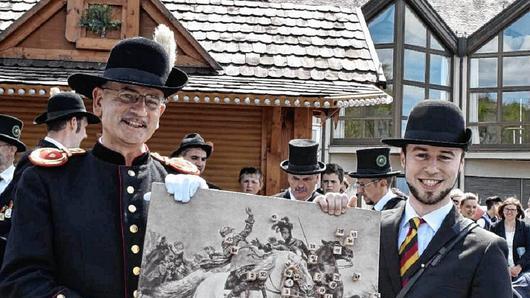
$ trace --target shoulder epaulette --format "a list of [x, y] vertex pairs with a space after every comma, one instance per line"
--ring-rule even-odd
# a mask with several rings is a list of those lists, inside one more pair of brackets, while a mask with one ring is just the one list
[[84, 154], [87, 152], [83, 149], [79, 148], [70, 148], [66, 150], [59, 149], [55, 148], [40, 148], [33, 150], [29, 156], [29, 159], [33, 165], [43, 167], [57, 167], [62, 165], [66, 163], [71, 156]]
[[163, 156], [155, 152], [151, 152], [151, 156], [165, 165], [181, 173], [185, 174], [200, 175], [200, 172], [198, 168], [192, 163], [180, 157], [172, 158], [166, 157], [168, 156]]

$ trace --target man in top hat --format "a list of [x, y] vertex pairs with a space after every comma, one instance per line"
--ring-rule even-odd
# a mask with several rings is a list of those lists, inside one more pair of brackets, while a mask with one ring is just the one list
[[[202, 175], [205, 170], [207, 161], [213, 151], [213, 142], [205, 142], [201, 135], [198, 133], [191, 133], [185, 135], [182, 140], [179, 146], [169, 157], [180, 157], [196, 165]], [[221, 189], [213, 184], [207, 182], [210, 189]]]
[[503, 201], [499, 196], [491, 196], [487, 198], [486, 197], [485, 204], [486, 202], [487, 211], [482, 214], [482, 216], [476, 221], [478, 225], [487, 230], [498, 221], [499, 217], [498, 210]]
[[[81, 97], [75, 93], [67, 92], [60, 92], [58, 88], [52, 88], [50, 91], [51, 96], [47, 105], [47, 110], [34, 119], [34, 125], [46, 124], [47, 128], [47, 135], [37, 143], [37, 148], [47, 147], [65, 150], [79, 147], [81, 141], [87, 137], [86, 128], [87, 124], [94, 124], [100, 122], [99, 118], [86, 110], [85, 106]], [[29, 158], [30, 152], [26, 152], [20, 159], [16, 166], [12, 180], [0, 196], [0, 244], [0, 265], [1, 265], [4, 253], [5, 239], [7, 239], [11, 223], [11, 212], [17, 184], [24, 170], [31, 165]], [[4, 216], [7, 211], [9, 216]], [[2, 221], [2, 217], [6, 218]]]
[[325, 164], [317, 160], [318, 143], [311, 140], [299, 139], [294, 139], [289, 142], [289, 159], [281, 162], [280, 167], [287, 173], [289, 188], [283, 192], [275, 195], [275, 196], [287, 199], [311, 202], [319, 195], [317, 191], [317, 185], [320, 178], [320, 173], [325, 171]]
[[[464, 166], [464, 153], [471, 141], [471, 130], [465, 128], [465, 121], [459, 108], [451, 102], [436, 100], [425, 100], [416, 105], [410, 113], [404, 137], [399, 139], [384, 139], [382, 143], [402, 148], [400, 158], [411, 194], [403, 207], [382, 211], [379, 274], [379, 291], [383, 298], [405, 297], [409, 298], [432, 297], [448, 297], [455, 298], [474, 297], [489, 298], [512, 297], [511, 282], [508, 272], [506, 242], [496, 235], [477, 227], [471, 220], [463, 218], [456, 209], [448, 196]], [[443, 257], [438, 254], [447, 251]]]
[[[166, 98], [181, 89], [187, 81], [186, 74], [173, 66], [175, 52], [167, 52], [160, 43], [143, 37], [121, 40], [113, 47], [102, 75], [73, 74], [68, 80], [69, 85], [80, 94], [92, 98], [94, 114], [100, 117], [103, 133], [91, 151], [42, 148], [34, 151], [29, 157], [33, 165], [24, 171], [18, 185], [12, 226], [0, 275], [0, 297], [138, 297], [137, 289], [151, 188], [152, 182], [164, 182], [169, 193], [174, 194], [176, 200], [188, 201], [198, 187], [207, 188], [204, 180], [196, 175], [171, 175], [170, 173], [198, 173], [197, 168], [189, 162], [169, 159], [150, 152], [146, 144], [157, 128], [160, 118], [166, 107]], [[174, 41], [173, 33], [167, 28], [158, 27], [154, 40]], [[165, 48], [177, 48], [175, 44]], [[166, 35], [160, 39], [159, 33]]]
[[0, 114], [0, 194], [3, 193], [7, 186], [13, 178], [15, 168], [14, 163], [16, 152], [22, 152], [26, 150], [25, 144], [20, 141], [20, 137], [23, 125], [22, 121], [14, 117], [2, 114]]
[[370, 149], [361, 149], [356, 151], [357, 159], [357, 171], [348, 173], [349, 176], [356, 178], [357, 194], [361, 196], [367, 205], [371, 205], [373, 210], [380, 211], [399, 207], [407, 199], [401, 192], [391, 188], [394, 177], [400, 173], [399, 171], [393, 171], [390, 164], [389, 154], [390, 148], [372, 148]]

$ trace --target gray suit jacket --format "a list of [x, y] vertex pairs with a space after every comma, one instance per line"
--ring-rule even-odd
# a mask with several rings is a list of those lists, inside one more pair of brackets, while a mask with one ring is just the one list
[[[507, 253], [507, 245], [505, 240], [481, 228], [475, 228], [458, 243], [453, 248], [437, 266], [428, 268], [407, 294], [407, 298], [443, 298], [447, 297], [456, 298], [512, 298], [511, 281], [508, 273], [506, 257]], [[401, 288], [399, 269], [399, 260], [397, 243], [399, 226], [404, 211], [403, 207], [382, 212], [379, 278], [379, 291], [383, 298], [395, 298]], [[466, 225], [462, 217], [453, 207], [416, 264], [411, 269], [416, 271], [431, 258], [447, 243], [457, 236]]]

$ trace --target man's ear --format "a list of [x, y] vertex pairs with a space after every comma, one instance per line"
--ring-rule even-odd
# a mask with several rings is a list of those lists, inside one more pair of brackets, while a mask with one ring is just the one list
[[400, 153], [400, 162], [403, 169], [405, 170], [406, 166], [406, 155], [404, 151], [405, 149], [406, 151], [406, 148], [402, 148], [401, 152]]
[[93, 112], [96, 116], [101, 117], [102, 115], [101, 102], [103, 98], [103, 89], [102, 89], [99, 87], [95, 87], [92, 92], [93, 104]]
[[79, 125], [79, 124], [76, 117], [75, 116], [71, 118], [67, 121], [67, 125], [70, 126], [71, 129], [75, 131], [77, 130], [77, 125]]

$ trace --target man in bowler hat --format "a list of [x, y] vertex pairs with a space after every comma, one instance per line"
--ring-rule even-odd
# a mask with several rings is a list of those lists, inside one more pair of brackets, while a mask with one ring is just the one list
[[[52, 96], [48, 99], [47, 110], [34, 119], [34, 125], [46, 124], [47, 128], [47, 135], [39, 141], [36, 147], [40, 148], [44, 147], [61, 149], [74, 148], [79, 147], [81, 141], [87, 137], [86, 128], [88, 124], [94, 124], [100, 122], [99, 118], [86, 110], [85, 106], [81, 97], [75, 93], [67, 92], [62, 92], [57, 88], [53, 88], [49, 91]], [[31, 165], [29, 158], [30, 152], [26, 152], [20, 159], [16, 166], [12, 180], [0, 196], [0, 213], [11, 212], [17, 184], [24, 170]], [[4, 242], [0, 246], [0, 265], [1, 265], [4, 253], [5, 242], [8, 236], [11, 224], [11, 216], [0, 222], [0, 242]]]
[[[174, 195], [177, 201], [188, 201], [198, 188], [208, 188], [200, 176], [170, 173], [199, 173], [193, 164], [179, 163], [150, 152], [146, 144], [157, 128], [160, 118], [166, 107], [166, 98], [181, 89], [187, 83], [187, 75], [173, 66], [175, 53], [169, 53], [158, 42], [142, 37], [121, 40], [112, 48], [104, 72], [100, 75], [73, 74], [67, 81], [76, 92], [93, 99], [93, 113], [101, 118], [102, 134], [90, 152], [40, 148], [29, 157], [34, 165], [23, 172], [17, 189], [12, 227], [0, 275], [0, 297], [138, 297], [137, 289], [151, 188], [153, 182], [165, 182], [168, 192]], [[167, 28], [158, 27], [155, 38], [159, 32], [166, 36], [161, 39], [174, 41], [173, 33]], [[165, 48], [177, 48], [174, 44]]]
[[[17, 118], [8, 115], [0, 114], [0, 194], [3, 193], [7, 186], [13, 178], [15, 168], [14, 163], [16, 153], [26, 151], [26, 145], [20, 141], [20, 137], [23, 125], [22, 121]], [[0, 219], [1, 221], [1, 214]]]
[[357, 195], [361, 195], [367, 205], [371, 205], [373, 210], [378, 211], [386, 210], [398, 207], [403, 204], [406, 197], [396, 189], [392, 189], [393, 178], [401, 172], [393, 171], [390, 164], [389, 154], [390, 148], [371, 148], [369, 149], [361, 149], [356, 151], [357, 159], [357, 171], [348, 173], [350, 177], [357, 178]]
[[[382, 211], [379, 274], [379, 291], [383, 298], [405, 297], [409, 298], [440, 297], [462, 298], [467, 297], [495, 298], [504, 297], [512, 297], [511, 284], [506, 259], [507, 245], [504, 240], [489, 232], [477, 227], [471, 220], [465, 219], [458, 213], [449, 197], [449, 193], [454, 186], [458, 176], [464, 165], [464, 155], [471, 141], [471, 130], [465, 128], [465, 122], [459, 108], [452, 103], [438, 100], [425, 100], [416, 105], [411, 111], [403, 139], [382, 139], [385, 144], [402, 148], [400, 158], [411, 194], [403, 207]], [[442, 258], [437, 254], [446, 250], [447, 254]], [[454, 246], [450, 246], [451, 241], [455, 241]], [[423, 275], [415, 275], [423, 271]]]
[[[179, 146], [171, 155], [171, 157], [181, 157], [186, 160], [196, 165], [202, 175], [204, 173], [206, 166], [208, 160], [213, 151], [213, 142], [205, 142], [202, 136], [198, 133], [189, 133], [184, 136]], [[210, 189], [221, 189], [215, 185], [211, 183], [207, 182]]]
[[325, 164], [317, 160], [318, 143], [311, 140], [299, 139], [294, 139], [289, 142], [289, 159], [281, 162], [280, 166], [287, 174], [289, 188], [283, 192], [275, 195], [275, 196], [293, 200], [306, 201], [312, 202], [318, 194], [316, 187], [318, 182], [320, 179], [320, 173], [325, 171]]

